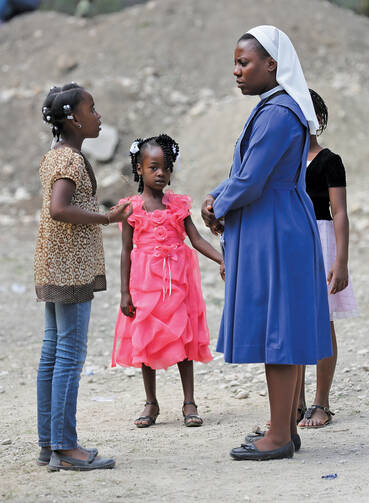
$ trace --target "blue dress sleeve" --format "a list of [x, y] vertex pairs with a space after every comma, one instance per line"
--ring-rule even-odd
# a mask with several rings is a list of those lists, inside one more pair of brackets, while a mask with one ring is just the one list
[[248, 147], [243, 157], [241, 166], [239, 171], [228, 179], [217, 196], [213, 207], [216, 218], [221, 218], [231, 211], [248, 205], [260, 198], [267, 182], [275, 167], [286, 152], [295, 138], [295, 134], [301, 134], [301, 128], [295, 128], [299, 121], [292, 112], [284, 107], [276, 106], [266, 106], [258, 114], [254, 121]]
[[210, 196], [211, 195], [216, 199], [223, 190], [227, 184], [229, 180], [230, 179], [226, 179], [218, 185], [214, 190], [210, 192]]

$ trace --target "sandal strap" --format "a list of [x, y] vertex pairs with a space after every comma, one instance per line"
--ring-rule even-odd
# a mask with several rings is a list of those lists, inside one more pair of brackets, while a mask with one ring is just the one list
[[[203, 421], [201, 417], [197, 414], [189, 414], [184, 416], [184, 421], [185, 425], [193, 423], [196, 424], [203, 424]], [[197, 419], [199, 421], [190, 421], [193, 419]]]
[[189, 414], [185, 416], [184, 417], [185, 420], [194, 418], [202, 420], [202, 418], [197, 414]]
[[195, 402], [191, 401], [184, 401], [183, 404], [183, 406], [188, 405], [194, 405], [197, 409], [197, 406]]
[[319, 409], [322, 410], [328, 415], [329, 419], [333, 416], [336, 415], [327, 407], [315, 404], [310, 407], [307, 410], [305, 414], [305, 419], [311, 419], [312, 416], [315, 411], [315, 410]]
[[152, 401], [147, 401], [145, 402], [145, 406], [148, 405], [155, 405], [159, 407], [158, 401], [156, 400]]
[[157, 419], [153, 416], [141, 416], [135, 419], [137, 420], [134, 421], [151, 421], [155, 419]]

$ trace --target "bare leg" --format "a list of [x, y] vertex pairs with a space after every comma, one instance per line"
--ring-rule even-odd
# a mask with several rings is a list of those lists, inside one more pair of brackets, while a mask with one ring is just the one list
[[[146, 396], [146, 402], [157, 402], [156, 395], [156, 371], [150, 367], [142, 364], [142, 374]], [[158, 404], [146, 404], [141, 416], [149, 416], [154, 417], [158, 414], [159, 408]], [[146, 420], [135, 420], [134, 424], [146, 424], [150, 421]]]
[[[317, 368], [317, 385], [314, 404], [329, 408], [329, 395], [334, 375], [337, 359], [337, 344], [335, 331], [333, 322], [331, 322], [331, 331], [333, 352], [332, 356], [318, 361]], [[318, 426], [323, 424], [328, 420], [328, 416], [322, 409], [316, 409], [314, 412], [310, 420], [304, 420], [299, 423], [299, 426]]]
[[[180, 373], [182, 384], [185, 402], [195, 402], [194, 397], [194, 382], [193, 365], [193, 361], [187, 359], [181, 362], [178, 362], [178, 368]], [[184, 405], [184, 415], [193, 414], [197, 415], [197, 409], [193, 404]], [[201, 420], [196, 418], [192, 418], [188, 421], [196, 423], [201, 423]]]
[[290, 427], [291, 435], [295, 435], [297, 432], [297, 415], [298, 411], [297, 410], [299, 406], [299, 402], [301, 395], [302, 380], [304, 374], [305, 366], [299, 365], [297, 368], [297, 375], [296, 386], [293, 403], [292, 408], [291, 420]]
[[293, 408], [294, 403], [297, 392], [298, 370], [299, 366], [295, 365], [265, 365], [269, 396], [271, 424], [268, 434], [263, 438], [255, 442], [255, 446], [260, 450], [273, 450], [282, 447], [291, 441], [291, 426], [293, 419], [296, 421], [296, 407]]
[[301, 384], [299, 398], [298, 404], [298, 408], [306, 408], [305, 388], [305, 372], [306, 368], [304, 364], [302, 367], [301, 378]]

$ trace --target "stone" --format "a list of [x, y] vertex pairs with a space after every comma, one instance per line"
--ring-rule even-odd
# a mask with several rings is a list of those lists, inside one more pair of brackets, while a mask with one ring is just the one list
[[99, 137], [95, 138], [89, 138], [84, 141], [82, 150], [87, 154], [92, 156], [96, 161], [107, 162], [111, 160], [114, 156], [115, 151], [119, 142], [119, 138], [117, 129], [113, 127], [103, 123], [100, 133]]
[[202, 115], [206, 112], [207, 108], [207, 103], [204, 101], [199, 101], [190, 109], [189, 114], [192, 117], [197, 117]]
[[60, 75], [64, 75], [70, 72], [76, 68], [77, 68], [78, 64], [79, 64], [77, 60], [73, 57], [69, 55], [61, 54], [57, 59], [56, 65], [59, 73]]
[[10, 439], [5, 439], [1, 441], [1, 445], [10, 445], [12, 444], [12, 440]]
[[170, 95], [169, 99], [170, 103], [175, 104], [173, 105], [182, 104], [187, 104], [189, 100], [189, 98], [185, 95], [176, 90], [174, 90]]
[[240, 391], [235, 395], [236, 400], [237, 399], [245, 399], [249, 397], [249, 393], [246, 391], [242, 391], [244, 390]]

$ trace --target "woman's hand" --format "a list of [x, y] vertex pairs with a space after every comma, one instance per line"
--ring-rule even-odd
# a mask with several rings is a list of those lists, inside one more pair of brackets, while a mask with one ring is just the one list
[[347, 265], [342, 265], [335, 262], [332, 267], [328, 274], [327, 281], [328, 285], [330, 285], [330, 289], [329, 294], [335, 294], [341, 291], [347, 287], [348, 283], [348, 272]]
[[205, 198], [205, 199], [202, 204], [201, 211], [201, 215], [206, 226], [210, 228], [215, 224], [216, 220], [213, 209], [213, 204], [215, 200], [213, 196], [209, 195]]
[[132, 208], [132, 202], [128, 202], [123, 204], [114, 206], [111, 208], [107, 214], [108, 219], [109, 223], [118, 223], [124, 220], [127, 220], [132, 213], [133, 209]]
[[220, 264], [220, 275], [223, 280], [224, 282], [225, 280], [225, 265], [223, 260]]
[[135, 307], [134, 307], [130, 293], [122, 293], [121, 296], [121, 301], [120, 305], [122, 313], [126, 316], [129, 317], [133, 318], [135, 315]]
[[209, 227], [212, 233], [217, 236], [223, 233], [224, 229], [223, 219], [218, 220], [215, 216], [213, 210], [214, 196], [208, 195], [202, 204], [201, 213], [203, 220], [206, 226]]

